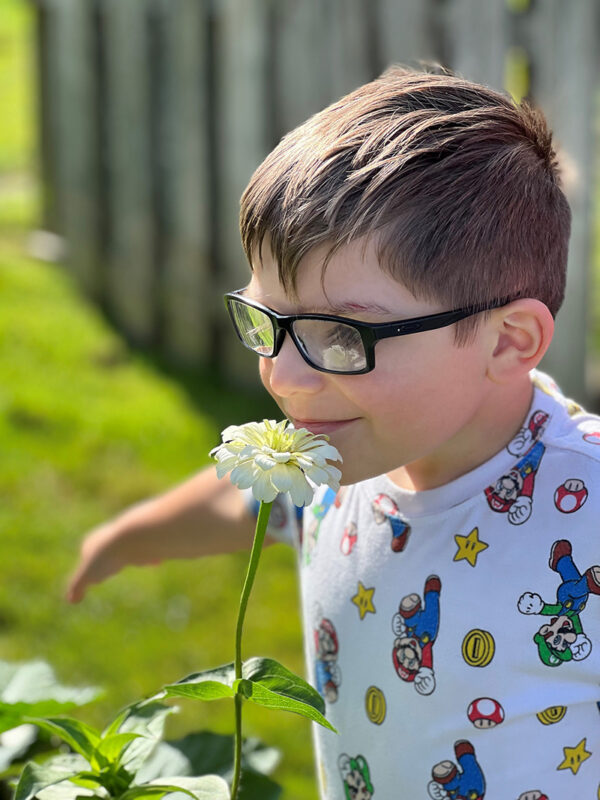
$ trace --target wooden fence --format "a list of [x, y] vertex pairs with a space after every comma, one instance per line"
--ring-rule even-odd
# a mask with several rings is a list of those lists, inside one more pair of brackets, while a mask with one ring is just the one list
[[380, 73], [388, 64], [435, 60], [470, 78], [532, 97], [546, 113], [574, 169], [567, 189], [574, 215], [567, 302], [559, 317], [561, 330], [545, 363], [571, 393], [585, 397], [585, 353], [594, 153], [594, 103], [598, 45], [598, 4], [596, 0], [36, 0], [39, 14], [39, 62], [46, 227], [66, 239], [68, 267], [85, 292], [98, 301], [122, 331], [134, 342], [156, 347], [174, 359], [188, 363], [225, 362], [234, 377], [246, 379], [255, 372], [254, 359], [234, 342], [225, 324], [220, 294], [247, 281], [247, 269], [238, 239], [238, 198], [252, 172], [283, 133], [329, 102]]

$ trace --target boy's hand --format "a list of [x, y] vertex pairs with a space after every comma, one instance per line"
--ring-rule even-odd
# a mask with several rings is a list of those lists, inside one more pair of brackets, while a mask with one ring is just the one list
[[144, 556], [143, 550], [136, 550], [134, 555], [126, 558], [122, 551], [119, 538], [113, 526], [109, 524], [92, 531], [84, 540], [81, 548], [80, 559], [75, 571], [69, 582], [66, 595], [68, 602], [77, 603], [83, 599], [89, 586], [95, 583], [99, 583], [117, 573], [127, 564], [155, 564], [160, 562]]
[[82, 600], [91, 584], [102, 582], [128, 565], [154, 565], [168, 559], [192, 559], [250, 548], [253, 540], [255, 521], [249, 513], [244, 494], [227, 479], [218, 480], [215, 466], [211, 465], [165, 493], [133, 506], [89, 533], [83, 543], [78, 564], [68, 586], [67, 599], [74, 604]]

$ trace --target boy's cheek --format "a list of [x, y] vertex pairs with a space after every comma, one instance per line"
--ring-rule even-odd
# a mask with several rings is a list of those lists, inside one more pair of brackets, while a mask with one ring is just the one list
[[275, 401], [283, 413], [283, 409], [279, 398], [273, 390], [271, 386], [270, 378], [272, 367], [272, 363], [271, 359], [263, 358], [259, 358], [259, 377], [265, 389]]

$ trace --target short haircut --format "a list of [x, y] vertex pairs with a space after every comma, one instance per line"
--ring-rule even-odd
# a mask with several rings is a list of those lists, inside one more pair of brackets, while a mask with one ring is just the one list
[[[309, 250], [319, 245], [329, 245], [323, 271], [333, 253], [344, 244], [375, 236], [380, 267], [404, 285], [415, 297], [444, 304], [449, 309], [482, 304], [501, 298], [533, 297], [543, 302], [555, 316], [564, 298], [571, 211], [560, 184], [558, 162], [544, 115], [526, 103], [517, 104], [505, 94], [448, 73], [420, 72], [395, 66], [312, 117], [285, 136], [254, 173], [242, 197], [240, 222], [243, 246], [250, 263], [268, 240], [284, 289], [294, 296], [299, 263]], [[470, 341], [480, 318], [475, 316], [457, 324], [455, 342], [460, 345]]]

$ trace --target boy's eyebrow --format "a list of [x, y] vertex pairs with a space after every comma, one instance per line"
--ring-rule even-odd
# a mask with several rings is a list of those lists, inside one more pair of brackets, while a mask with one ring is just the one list
[[341, 301], [338, 303], [333, 303], [326, 306], [311, 306], [303, 309], [303, 313], [313, 313], [338, 315], [362, 313], [371, 313], [389, 315], [392, 313], [388, 308], [376, 303], [361, 303], [353, 301]]

